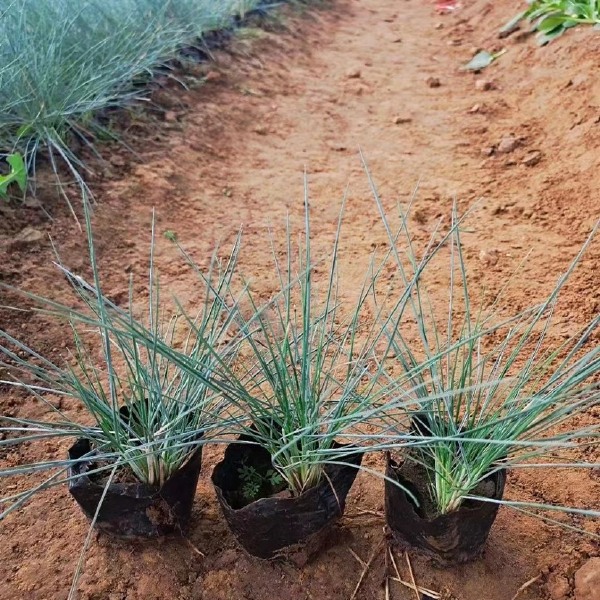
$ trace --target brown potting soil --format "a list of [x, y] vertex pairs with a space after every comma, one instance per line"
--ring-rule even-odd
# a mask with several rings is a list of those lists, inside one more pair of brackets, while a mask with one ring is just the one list
[[[204, 74], [207, 84], [182, 90], [172, 82], [153, 96], [160, 109], [124, 117], [124, 138], [138, 153], [137, 157], [118, 147], [101, 149], [107, 164], [92, 161], [90, 184], [98, 200], [94, 222], [97, 250], [106, 293], [116, 302], [126, 306], [131, 272], [139, 308], [145, 304], [151, 211], [157, 209], [157, 232], [174, 231], [191, 255], [205, 265], [218, 240], [227, 248], [242, 223], [245, 227], [241, 267], [262, 299], [268, 299], [278, 284], [272, 265], [267, 227], [281, 239], [287, 212], [294, 226], [303, 224], [303, 168], [309, 173], [315, 255], [328, 253], [344, 188], [350, 183], [341, 251], [351, 264], [342, 271], [343, 286], [360, 287], [372, 248], [384, 247], [386, 240], [356, 151], [360, 144], [390, 213], [398, 200], [406, 201], [420, 179], [412, 228], [424, 241], [440, 215], [446, 215], [456, 197], [462, 210], [481, 199], [463, 240], [472, 281], [492, 293], [499, 291], [530, 249], [528, 260], [501, 301], [501, 308], [514, 311], [541, 299], [552, 287], [600, 215], [598, 148], [600, 141], [600, 35], [588, 28], [576, 28], [544, 49], [520, 33], [499, 41], [497, 31], [522, 6], [516, 1], [465, 0], [453, 14], [438, 16], [431, 1], [417, 0], [334, 0], [330, 6], [284, 19], [285, 31], [247, 31], [226, 51], [215, 51], [215, 64], [196, 66], [194, 75]], [[361, 472], [349, 496], [346, 513], [322, 554], [302, 569], [251, 560], [236, 545], [219, 510], [210, 481], [211, 468], [221, 459], [222, 447], [207, 446], [188, 538], [137, 547], [98, 536], [88, 549], [79, 594], [84, 600], [220, 600], [272, 598], [350, 600], [360, 579], [355, 599], [384, 599], [386, 574], [395, 574], [383, 551], [383, 482]], [[480, 561], [442, 570], [415, 552], [410, 555], [416, 583], [458, 600], [510, 600], [527, 581], [517, 600], [574, 599], [575, 571], [600, 549], [593, 539], [507, 508], [501, 508]], [[88, 524], [63, 485], [38, 495], [0, 524], [0, 599], [66, 599]], [[65, 281], [56, 275], [48, 233], [71, 271], [89, 275], [85, 238], [53, 190], [52, 179], [42, 173], [38, 197], [52, 220], [36, 205], [0, 207], [0, 278], [14, 285], [70, 302]], [[599, 471], [562, 469], [554, 471], [520, 469], [509, 474], [504, 498], [599, 509]], [[600, 308], [600, 244], [591, 247], [564, 292], [547, 343], [557, 345], [597, 314]], [[51, 359], [60, 360], [72, 343], [68, 329], [35, 314], [1, 311], [2, 327]], [[165, 293], [177, 295], [185, 305], [197, 300], [197, 280], [168, 243], [159, 243], [156, 257]], [[1, 449], [2, 466], [65, 456], [70, 441], [51, 441]], [[26, 395], [3, 389], [1, 413], [43, 419], [48, 409]], [[459, 70], [479, 48], [497, 50], [509, 51], [480, 75]], [[598, 521], [555, 513], [552, 518], [598, 535]], [[38, 477], [1, 480], [1, 496], [27, 489]], [[391, 580], [390, 599], [415, 599], [411, 589]], [[434, 281], [429, 291], [443, 303], [447, 298], [447, 287]], [[363, 465], [383, 472], [383, 456], [366, 456]], [[576, 453], [575, 459], [600, 462], [597, 448]], [[404, 556], [395, 556], [402, 580], [411, 581]], [[61, 408], [73, 417], [84, 418], [81, 408], [64, 401]], [[600, 419], [599, 407], [577, 421], [580, 427]], [[2, 305], [19, 303], [17, 295], [2, 292]]]

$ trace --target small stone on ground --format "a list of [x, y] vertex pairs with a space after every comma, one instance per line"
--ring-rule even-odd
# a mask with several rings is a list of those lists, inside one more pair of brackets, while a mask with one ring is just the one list
[[575, 574], [575, 600], [600, 600], [600, 557], [596, 557], [588, 560]]
[[497, 147], [497, 151], [500, 153], [507, 154], [512, 152], [516, 149], [518, 145], [518, 141], [515, 137], [511, 136], [507, 136], [502, 139]]

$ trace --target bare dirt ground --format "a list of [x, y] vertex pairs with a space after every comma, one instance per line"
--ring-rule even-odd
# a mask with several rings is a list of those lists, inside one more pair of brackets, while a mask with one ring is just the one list
[[[600, 141], [600, 36], [588, 29], [574, 30], [545, 49], [518, 35], [498, 41], [497, 30], [517, 11], [519, 2], [465, 0], [463, 9], [450, 16], [436, 16], [431, 2], [418, 0], [336, 0], [328, 8], [286, 18], [287, 32], [247, 32], [230, 50], [217, 52], [206, 85], [185, 91], [169, 89], [154, 97], [167, 110], [163, 118], [133, 114], [124, 137], [138, 152], [138, 158], [114, 149], [107, 167], [95, 163], [91, 184], [99, 202], [95, 220], [95, 233], [106, 292], [118, 301], [126, 302], [129, 273], [134, 272], [143, 304], [152, 208], [157, 210], [158, 231], [172, 230], [200, 262], [207, 260], [217, 242], [230, 243], [240, 225], [244, 225], [243, 269], [266, 298], [275, 286], [266, 227], [282, 232], [287, 212], [296, 223], [303, 213], [303, 169], [309, 173], [316, 251], [327, 252], [345, 187], [350, 184], [343, 249], [352, 262], [343, 275], [348, 285], [361, 280], [371, 250], [386, 241], [356, 151], [360, 144], [390, 212], [398, 200], [406, 200], [420, 179], [415, 229], [424, 238], [457, 197], [462, 210], [482, 199], [465, 240], [470, 269], [483, 288], [497, 290], [530, 250], [528, 262], [503, 301], [505, 309], [521, 308], [548, 292], [600, 215], [598, 148]], [[88, 600], [295, 599], [350, 600], [363, 568], [350, 551], [367, 561], [382, 539], [383, 484], [361, 473], [351, 493], [347, 514], [325, 551], [303, 570], [253, 561], [238, 549], [218, 509], [209, 477], [221, 449], [207, 448], [189, 540], [205, 557], [180, 538], [149, 546], [118, 545], [101, 536], [90, 545], [81, 582], [81, 597]], [[482, 560], [452, 569], [439, 569], [414, 552], [411, 556], [417, 582], [459, 600], [510, 600], [522, 584], [539, 577], [517, 597], [523, 600], [574, 598], [573, 574], [589, 557], [599, 555], [598, 545], [587, 537], [502, 508]], [[1, 524], [0, 599], [65, 599], [88, 525], [64, 488], [42, 494]], [[85, 240], [60, 202], [47, 192], [42, 199], [54, 218], [50, 222], [38, 207], [3, 209], [0, 245], [1, 279], [44, 295], [66, 298], [66, 285], [53, 271], [49, 232], [65, 263], [75, 271], [88, 272]], [[565, 470], [559, 473], [521, 471], [509, 475], [506, 497], [599, 509], [599, 473]], [[558, 343], [600, 310], [600, 244], [594, 244], [565, 292], [549, 342]], [[1, 312], [2, 326], [49, 356], [60, 357], [69, 343], [64, 331], [35, 315]], [[159, 259], [164, 286], [187, 302], [194, 301], [194, 278], [167, 245], [160, 245]], [[386, 566], [382, 552], [376, 555], [355, 598], [383, 600]], [[68, 445], [50, 442], [3, 453], [3, 465], [63, 455]], [[480, 76], [458, 70], [478, 48], [496, 49], [505, 46], [509, 52]], [[5, 390], [0, 402], [4, 414], [42, 416], [45, 411], [28, 398]], [[414, 593], [392, 582], [390, 598], [412, 600]], [[569, 517], [567, 522], [600, 534], [598, 523]], [[2, 482], [2, 491], [21, 488], [23, 481]], [[403, 579], [410, 579], [403, 556], [397, 557]], [[381, 459], [369, 458], [371, 467], [381, 468]]]

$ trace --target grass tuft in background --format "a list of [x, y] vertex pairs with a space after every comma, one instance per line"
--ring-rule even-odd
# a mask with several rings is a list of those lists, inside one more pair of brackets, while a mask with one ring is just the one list
[[121, 107], [146, 94], [145, 83], [151, 78], [156, 68], [175, 56], [181, 48], [197, 44], [206, 33], [233, 25], [235, 16], [241, 17], [258, 8], [265, 9], [274, 6], [258, 0], [0, 0], [0, 152], [11, 153], [19, 152], [25, 157], [31, 181], [35, 181], [36, 156], [46, 150], [55, 172], [61, 163], [66, 163], [75, 181], [85, 186], [86, 167], [72, 149], [73, 137], [93, 150], [96, 138], [105, 133], [95, 119], [98, 111]]

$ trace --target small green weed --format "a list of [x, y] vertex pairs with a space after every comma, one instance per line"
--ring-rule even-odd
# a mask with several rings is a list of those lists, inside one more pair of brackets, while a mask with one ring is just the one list
[[275, 490], [281, 487], [284, 483], [282, 476], [273, 468], [270, 469], [263, 475], [252, 466], [244, 464], [237, 470], [243, 483], [242, 490], [242, 494], [245, 500], [251, 502], [259, 499], [262, 495], [263, 489], [268, 488], [271, 490]]
[[0, 174], [0, 198], [5, 199], [9, 199], [9, 188], [12, 184], [16, 184], [23, 193], [25, 191], [27, 183], [27, 173], [25, 164], [22, 156], [18, 153], [7, 155], [5, 159], [10, 169], [9, 173], [5, 175]]

